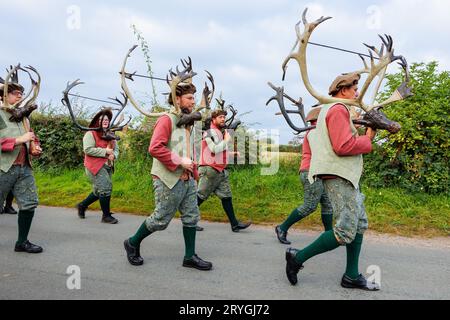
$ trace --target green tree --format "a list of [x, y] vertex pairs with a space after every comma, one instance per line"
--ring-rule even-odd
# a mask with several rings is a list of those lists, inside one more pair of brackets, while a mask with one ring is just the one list
[[[390, 135], [385, 131], [379, 132], [377, 140], [377, 145], [374, 152], [366, 157], [365, 163], [366, 175], [366, 181], [372, 186], [389, 186], [396, 185], [414, 191], [421, 191], [432, 193], [449, 192], [450, 132], [450, 73], [446, 71], [439, 72], [437, 62], [425, 63], [416, 63], [411, 66], [411, 85], [415, 96], [387, 107], [384, 111], [390, 119], [397, 121], [402, 125], [401, 131], [394, 135]], [[401, 73], [387, 75], [387, 83], [385, 91], [380, 95], [380, 100], [388, 97], [400, 84], [404, 80]]]

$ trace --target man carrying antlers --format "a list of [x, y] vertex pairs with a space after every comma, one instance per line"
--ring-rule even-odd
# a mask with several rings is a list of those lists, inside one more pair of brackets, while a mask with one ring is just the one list
[[204, 133], [204, 137], [202, 141], [201, 159], [199, 171], [200, 178], [198, 186], [198, 205], [200, 206], [214, 192], [221, 201], [222, 206], [229, 220], [233, 232], [238, 232], [249, 227], [251, 224], [250, 222], [244, 223], [239, 222], [236, 218], [232, 202], [232, 195], [229, 180], [229, 174], [227, 170], [228, 157], [238, 154], [237, 152], [228, 152], [228, 144], [232, 139], [230, 134], [226, 129], [225, 123], [227, 112], [222, 109], [217, 109], [212, 112], [211, 117], [211, 127]]
[[[332, 228], [333, 213], [330, 201], [324, 189], [322, 180], [318, 179], [311, 184], [308, 180], [308, 174], [310, 166], [311, 156], [311, 150], [308, 140], [308, 136], [311, 131], [308, 131], [304, 138], [302, 149], [302, 160], [299, 170], [300, 178], [304, 191], [304, 204], [294, 209], [285, 221], [280, 225], [276, 226], [275, 232], [279, 241], [284, 244], [292, 244], [287, 238], [288, 231], [291, 226], [308, 216], [316, 210], [319, 203], [321, 204], [321, 218], [325, 231], [331, 230]], [[308, 114], [305, 120], [315, 126], [321, 110], [320, 107], [314, 107]]]
[[[308, 178], [312, 184], [315, 178], [319, 178], [323, 180], [325, 190], [331, 202], [336, 221], [333, 229], [322, 233], [318, 239], [302, 250], [288, 248], [286, 252], [286, 274], [291, 284], [295, 285], [297, 281], [297, 274], [305, 262], [314, 256], [337, 248], [342, 245], [346, 245], [347, 253], [347, 267], [341, 282], [342, 287], [369, 290], [379, 290], [379, 286], [373, 283], [369, 283], [358, 270], [358, 262], [363, 239], [363, 234], [368, 227], [368, 221], [363, 202], [365, 196], [360, 192], [359, 181], [362, 173], [363, 163], [362, 155], [371, 152], [372, 146], [371, 141], [375, 138], [376, 131], [368, 127], [365, 136], [359, 136], [351, 118], [350, 108], [342, 102], [324, 105], [318, 118], [316, 129], [309, 134], [309, 140], [312, 152], [311, 164]], [[358, 81], [361, 76], [357, 73], [343, 74], [336, 78], [329, 89], [329, 94], [335, 98], [346, 99], [355, 99], [358, 95]]]
[[[15, 118], [9, 110], [14, 108], [22, 99], [24, 91], [24, 87], [18, 83], [17, 70], [15, 72], [11, 70], [6, 79], [1, 81], [0, 90], [0, 96], [2, 100], [2, 107], [0, 111], [0, 136], [1, 146], [0, 169], [0, 204], [3, 204], [11, 189], [19, 207], [18, 220], [18, 239], [15, 245], [15, 252], [41, 253], [43, 248], [28, 241], [28, 237], [38, 200], [36, 185], [31, 166], [31, 156], [30, 143], [35, 142], [35, 151], [34, 156], [39, 156], [42, 151], [38, 141], [34, 133], [26, 129], [22, 118]], [[10, 77], [12, 81], [8, 81]]]
[[155, 199], [155, 209], [152, 215], [147, 218], [135, 234], [124, 242], [128, 260], [133, 265], [142, 265], [144, 261], [140, 254], [140, 243], [152, 233], [166, 229], [176, 212], [180, 210], [183, 227], [183, 233], [185, 245], [185, 253], [182, 266], [206, 271], [212, 269], [212, 263], [201, 259], [195, 252], [196, 226], [199, 219], [199, 211], [197, 203], [196, 180], [198, 176], [194, 154], [194, 141], [192, 137], [192, 123], [185, 123], [182, 116], [191, 114], [195, 105], [195, 97], [196, 87], [188, 80], [177, 77], [178, 83], [171, 82], [172, 93], [169, 97], [169, 104], [174, 106], [171, 112], [160, 117], [156, 124], [150, 144], [149, 151], [153, 158], [152, 170]]

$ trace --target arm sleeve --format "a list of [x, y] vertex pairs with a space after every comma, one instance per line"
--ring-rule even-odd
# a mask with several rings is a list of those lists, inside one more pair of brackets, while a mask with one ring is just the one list
[[106, 148], [97, 148], [95, 142], [95, 140], [93, 136], [93, 133], [89, 131], [85, 135], [83, 139], [83, 150], [85, 154], [89, 156], [96, 157], [106, 158], [107, 156], [106, 152]]
[[174, 153], [167, 147], [172, 133], [172, 125], [171, 120], [169, 116], [165, 115], [159, 118], [155, 126], [154, 132], [150, 143], [149, 150], [150, 155], [154, 158], [158, 160], [170, 171], [175, 171], [178, 167], [181, 162], [181, 159], [178, 154]]
[[[219, 142], [219, 139], [215, 130], [211, 130], [206, 135], [205, 140], [209, 149], [213, 154], [217, 154], [228, 150], [228, 146], [227, 141], [223, 140]], [[214, 142], [213, 137], [218, 143]]]
[[1, 138], [0, 141], [1, 147], [1, 151], [4, 152], [11, 152], [13, 151], [15, 147], [16, 139], [14, 138]]
[[335, 153], [339, 156], [350, 156], [370, 153], [372, 150], [372, 142], [368, 136], [363, 136], [353, 135], [351, 130], [349, 112], [342, 104], [337, 104], [330, 108], [326, 118], [326, 122], [332, 146]]
[[115, 141], [114, 151], [114, 155], [115, 159], [118, 159], [120, 153], [118, 143], [119, 142]]

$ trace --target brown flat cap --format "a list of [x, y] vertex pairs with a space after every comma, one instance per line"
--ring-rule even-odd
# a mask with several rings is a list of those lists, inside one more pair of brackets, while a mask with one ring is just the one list
[[359, 73], [347, 73], [339, 76], [334, 80], [329, 89], [329, 95], [333, 96], [334, 95], [338, 93], [341, 88], [354, 85], [357, 84], [361, 76]]
[[306, 121], [308, 122], [317, 120], [320, 112], [321, 111], [321, 107], [315, 107], [307, 114]]

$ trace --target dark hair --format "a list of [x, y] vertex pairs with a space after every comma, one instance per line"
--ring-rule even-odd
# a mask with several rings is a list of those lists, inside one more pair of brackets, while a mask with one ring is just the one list
[[[8, 93], [15, 91], [13, 90], [18, 90], [22, 92], [22, 93], [24, 92], [24, 88], [21, 86], [13, 83], [9, 83], [11, 84], [8, 84]], [[0, 99], [3, 99], [4, 92], [4, 88], [3, 86], [0, 90]]]
[[218, 110], [214, 110], [211, 114], [211, 118], [214, 119], [221, 115], [227, 116], [227, 111], [219, 109]]
[[[179, 97], [186, 94], [192, 94], [196, 93], [196, 88], [194, 84], [188, 84], [182, 83], [184, 84], [181, 84], [176, 87], [176, 96]], [[168, 102], [170, 105], [174, 105], [171, 92], [170, 94], [169, 92]]]

